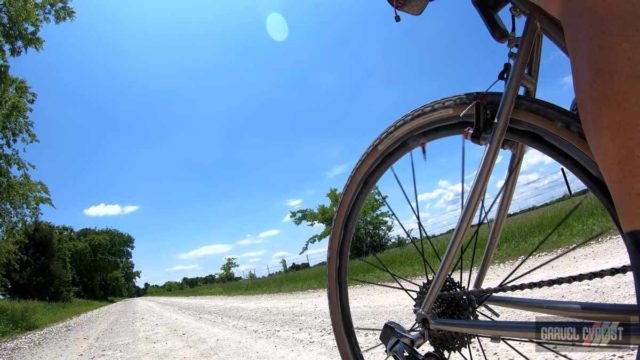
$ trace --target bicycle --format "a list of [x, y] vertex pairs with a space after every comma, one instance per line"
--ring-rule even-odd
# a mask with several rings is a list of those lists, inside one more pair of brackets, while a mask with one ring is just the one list
[[[503, 93], [487, 92], [468, 93], [439, 100], [418, 108], [397, 121], [384, 131], [365, 152], [349, 177], [336, 213], [329, 243], [327, 262], [329, 305], [333, 329], [341, 357], [360, 360], [377, 348], [384, 348], [384, 355], [399, 359], [444, 359], [456, 354], [466, 359], [464, 350], [472, 357], [472, 345], [486, 359], [482, 338], [502, 343], [527, 359], [512, 343], [531, 343], [559, 356], [568, 357], [555, 349], [557, 345], [594, 346], [593, 337], [550, 337], [541, 329], [548, 325], [573, 330], [572, 334], [586, 334], [597, 324], [614, 324], [623, 329], [618, 337], [606, 339], [606, 346], [635, 346], [640, 344], [639, 308], [634, 304], [618, 304], [514, 297], [497, 295], [522, 290], [534, 290], [602, 279], [611, 280], [613, 276], [632, 272], [628, 265], [524, 283], [513, 282], [556, 260], [560, 256], [522, 273], [522, 266], [585, 201], [576, 202], [558, 226], [552, 229], [497, 287], [482, 287], [494, 260], [513, 198], [526, 148], [535, 148], [572, 172], [589, 189], [586, 197], [600, 201], [619, 231], [615, 208], [608, 190], [589, 149], [581, 127], [577, 107], [568, 110], [535, 98], [539, 71], [543, 35], [567, 55], [561, 23], [527, 0], [473, 0], [474, 4], [493, 38], [509, 46], [509, 58], [499, 78], [506, 82]], [[462, 153], [461, 208], [459, 217], [443, 254], [439, 253], [420, 216], [420, 202], [416, 183], [414, 150], [426, 157], [426, 146], [443, 138], [461, 135], [467, 143], [484, 147], [484, 153], [465, 201], [464, 147]], [[368, 258], [350, 258], [350, 251], [359, 213], [370, 194], [378, 195], [397, 227], [410, 242], [407, 246], [415, 250], [424, 267], [425, 279], [422, 284], [394, 273], [374, 251]], [[353, 324], [348, 286], [350, 281], [396, 290], [410, 296], [408, 311], [413, 324], [408, 329], [395, 321], [386, 321], [381, 327], [359, 328]], [[416, 236], [405, 226], [377, 185], [390, 170], [400, 190], [395, 192], [413, 216]], [[505, 180], [487, 210], [485, 206], [488, 184], [501, 150], [508, 150], [511, 155]], [[571, 321], [538, 322], [498, 320], [495, 306], [525, 312], [569, 317]], [[347, 278], [353, 263], [365, 264], [389, 275], [386, 283]], [[396, 12], [396, 21], [400, 21], [397, 10], [420, 15], [430, 0], [388, 0]], [[393, 167], [409, 155], [413, 193], [407, 192]], [[489, 230], [484, 251], [478, 266], [474, 268], [479, 228], [486, 225]], [[361, 349], [360, 341], [371, 337], [362, 333], [379, 332], [380, 340], [377, 345]], [[498, 12], [511, 4], [511, 32], [502, 21]], [[597, 233], [558, 254], [563, 256], [601, 236]], [[516, 17], [526, 17], [522, 35], [516, 36]], [[451, 275], [460, 267], [460, 282]], [[432, 347], [422, 354], [420, 348], [426, 344]], [[469, 232], [476, 217], [475, 232]], [[488, 215], [497, 206], [492, 219]], [[466, 258], [467, 268], [462, 269]]]

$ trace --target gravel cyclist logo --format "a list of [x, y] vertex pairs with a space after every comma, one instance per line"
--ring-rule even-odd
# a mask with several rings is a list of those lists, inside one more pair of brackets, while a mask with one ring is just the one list
[[[550, 317], [538, 317], [536, 322], [537, 326], [538, 335], [537, 339], [542, 342], [552, 343], [567, 348], [563, 351], [593, 351], [599, 348], [603, 349], [607, 347], [607, 351], [614, 351], [611, 349], [628, 350], [629, 346], [620, 345], [624, 338], [630, 335], [629, 323], [600, 321], [602, 322], [559, 322], [560, 318]], [[556, 321], [548, 321], [553, 318]]]

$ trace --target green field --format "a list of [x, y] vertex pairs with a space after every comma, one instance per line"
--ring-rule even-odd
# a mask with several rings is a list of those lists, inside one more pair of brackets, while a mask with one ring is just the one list
[[110, 302], [75, 299], [70, 302], [62, 303], [51, 303], [43, 301], [21, 300], [12, 300], [4, 299], [0, 301], [0, 339], [2, 339], [28, 331], [40, 328], [72, 317], [79, 314], [110, 304]]
[[[530, 252], [541, 239], [545, 237], [578, 202], [584, 200], [578, 208], [556, 232], [546, 242], [536, 253], [545, 252], [578, 243], [599, 233], [609, 234], [614, 233], [615, 227], [602, 205], [591, 195], [579, 195], [511, 216], [507, 220], [494, 261], [499, 262], [515, 259]], [[326, 288], [326, 269], [325, 264], [301, 271], [284, 273], [264, 278], [189, 288], [170, 292], [156, 290], [151, 296], [243, 295], [298, 291]], [[380, 258], [391, 271], [404, 277], [424, 275], [424, 270], [420, 256], [410, 243], [402, 248], [394, 248], [379, 254]], [[349, 269], [350, 282], [356, 283], [353, 279], [369, 281], [392, 281], [389, 275], [372, 267], [359, 260], [352, 260]], [[480, 255], [486, 243], [488, 228], [485, 224], [480, 230], [477, 245], [475, 265], [479, 262]], [[443, 254], [450, 236], [450, 232], [432, 238], [438, 253]], [[435, 268], [439, 262], [426, 241], [424, 244], [428, 262]], [[469, 267], [473, 246], [469, 246], [463, 262], [465, 267]], [[473, 227], [469, 232], [468, 239], [477, 228]], [[376, 262], [374, 258], [366, 258], [370, 262]]]

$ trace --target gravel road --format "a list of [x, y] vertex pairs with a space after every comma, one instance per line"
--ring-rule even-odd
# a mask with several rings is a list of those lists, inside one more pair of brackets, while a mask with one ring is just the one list
[[[165, 298], [157, 297], [130, 299], [101, 308], [47, 328], [29, 333], [0, 344], [0, 359], [7, 359], [279, 359], [335, 359], [339, 357], [333, 338], [324, 290], [296, 293], [258, 296]], [[379, 327], [388, 319], [403, 319], [411, 325], [410, 300], [403, 292], [370, 286], [357, 286], [350, 289], [354, 322], [359, 327]], [[578, 250], [537, 272], [523, 280], [533, 280], [620, 265], [628, 262], [619, 239], [608, 239]], [[608, 280], [570, 285], [570, 292], [565, 285], [534, 292], [536, 297], [591, 301], [600, 298], [610, 302], [632, 302], [631, 277], [619, 275]], [[482, 340], [488, 358], [518, 359], [519, 355], [503, 344], [495, 344]], [[571, 358], [635, 358], [631, 351], [607, 354], [576, 352], [566, 354]], [[359, 332], [359, 339], [364, 345], [377, 344], [378, 332]], [[488, 278], [486, 285], [495, 285], [499, 274], [507, 269], [509, 264], [505, 264]], [[538, 349], [533, 358], [553, 358], [553, 353]], [[382, 349], [378, 348], [369, 353], [371, 358], [383, 359]], [[535, 258], [531, 266], [550, 258], [551, 253]], [[515, 319], [515, 313], [501, 312], [501, 319]], [[472, 348], [476, 359], [481, 358], [480, 349], [475, 344]], [[528, 343], [524, 351], [533, 352], [533, 345]], [[526, 291], [516, 295], [527, 295]]]

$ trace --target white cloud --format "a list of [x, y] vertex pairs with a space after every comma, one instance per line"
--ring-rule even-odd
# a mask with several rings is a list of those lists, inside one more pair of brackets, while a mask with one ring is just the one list
[[83, 210], [83, 213], [88, 216], [94, 217], [109, 216], [125, 215], [134, 212], [140, 208], [136, 205], [127, 205], [123, 206], [116, 204], [107, 204], [102, 203], [92, 206]]
[[255, 263], [260, 261], [262, 259], [260, 258], [251, 258], [253, 259], [248, 259], [248, 262], [251, 263]]
[[[460, 199], [462, 184], [461, 182], [453, 184], [446, 180], [443, 179], [438, 181], [437, 188], [430, 192], [426, 192], [418, 195], [418, 201], [428, 201], [438, 199], [433, 208], [452, 208], [456, 206], [460, 203]], [[464, 186], [465, 190], [469, 190], [469, 186], [466, 183]]]
[[530, 149], [525, 155], [521, 167], [521, 171], [525, 171], [533, 166], [541, 164], [546, 165], [553, 163], [554, 160], [538, 151], [534, 149]]
[[262, 255], [266, 253], [266, 250], [259, 250], [261, 251], [257, 251], [244, 253], [239, 257], [257, 257]]
[[275, 253], [274, 253], [272, 257], [275, 258], [280, 258], [285, 257], [290, 255], [291, 254], [285, 251], [280, 251]]
[[283, 224], [284, 223], [291, 221], [292, 217], [291, 219], [291, 215], [289, 212], [282, 220]]
[[179, 271], [186, 271], [195, 270], [201, 268], [199, 267], [201, 266], [193, 264], [195, 265], [177, 265], [171, 268], [166, 269], [166, 271], [174, 271], [172, 272]]
[[498, 164], [502, 161], [503, 157], [502, 155], [498, 155], [497, 159], [496, 160], [496, 164]]
[[339, 175], [343, 173], [347, 170], [348, 166], [348, 164], [342, 164], [333, 167], [326, 173], [327, 177], [331, 178]]
[[569, 74], [561, 78], [560, 82], [563, 87], [566, 88], [572, 88], [573, 86], [573, 79], [572, 74]]
[[422, 193], [418, 195], [418, 201], [429, 201], [434, 199], [442, 195], [445, 191], [445, 190], [441, 188], [438, 188], [430, 192], [428, 192]]
[[286, 203], [287, 205], [293, 207], [299, 207], [303, 202], [303, 200], [301, 199], [290, 199], [286, 201]]
[[277, 229], [272, 229], [260, 233], [258, 236], [260, 238], [265, 238], [275, 236], [279, 234], [280, 234], [281, 231]]
[[263, 240], [265, 239], [253, 237], [252, 235], [246, 235], [248, 236], [244, 239], [240, 240], [236, 242], [239, 245], [244, 245], [259, 244], [265, 241]]
[[211, 244], [192, 250], [188, 252], [177, 255], [178, 259], [190, 259], [203, 257], [212, 255], [225, 253], [231, 250], [234, 246], [227, 244]]

